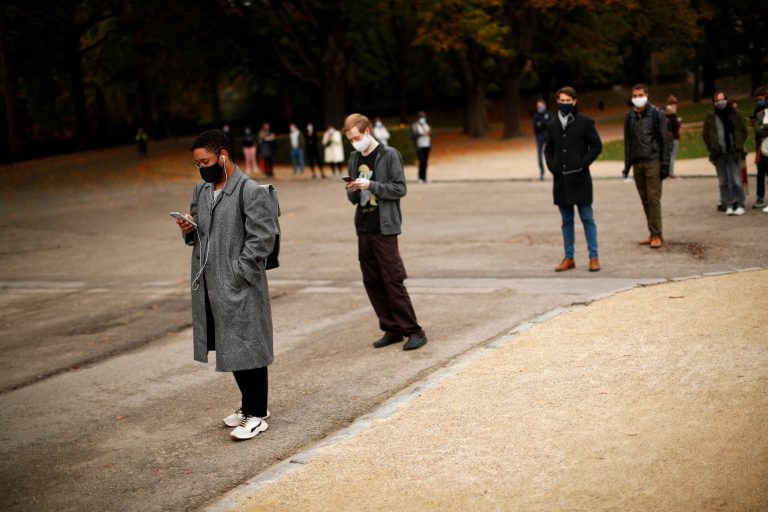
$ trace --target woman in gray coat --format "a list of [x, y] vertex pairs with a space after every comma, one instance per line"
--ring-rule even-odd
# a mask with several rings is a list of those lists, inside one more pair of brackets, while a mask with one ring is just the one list
[[231, 143], [221, 130], [207, 130], [192, 145], [193, 157], [203, 180], [195, 186], [188, 221], [178, 220], [187, 245], [193, 246], [192, 263], [192, 298], [194, 357], [195, 361], [208, 362], [208, 351], [216, 350], [216, 371], [233, 372], [242, 394], [241, 408], [223, 420], [227, 426], [236, 427], [230, 434], [233, 440], [250, 439], [266, 429], [268, 385], [267, 366], [273, 362], [273, 348], [271, 310], [265, 263], [274, 247], [278, 226], [276, 213], [270, 205], [268, 191], [247, 178], [231, 160]]

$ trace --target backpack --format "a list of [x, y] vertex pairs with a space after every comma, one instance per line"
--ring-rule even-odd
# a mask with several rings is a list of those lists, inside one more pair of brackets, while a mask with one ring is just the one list
[[[280, 235], [279, 218], [281, 214], [277, 193], [273, 185], [256, 185], [268, 189], [269, 205], [277, 222], [277, 232], [275, 238], [275, 243], [272, 251], [266, 260], [265, 270], [269, 270], [279, 267]], [[246, 177], [240, 181], [239, 196], [239, 207], [243, 224], [245, 223], [244, 197], [244, 189], [245, 183], [251, 179]]]
[[[279, 220], [277, 223], [277, 231], [275, 239], [275, 244], [271, 253], [267, 258], [265, 268], [267, 270], [279, 267], [280, 233]], [[270, 206], [276, 219], [281, 215], [276, 189], [271, 185], [257, 185], [261, 187], [267, 188], [270, 201]], [[250, 178], [246, 177], [240, 181], [239, 196], [239, 208], [243, 225], [245, 224], [245, 216], [243, 192], [245, 184]], [[198, 203], [203, 187], [201, 186], [197, 193], [197, 199]]]
[[[654, 132], [659, 146], [659, 152], [663, 155], [664, 146], [661, 133], [660, 132], [660, 111], [657, 107], [653, 106], [651, 112]], [[673, 142], [671, 132], [669, 119], [665, 117], [666, 127], [666, 137], [668, 145], [671, 149]], [[662, 168], [661, 173], [661, 179], [663, 180], [669, 177], [669, 169]], [[633, 115], [633, 110], [630, 110], [626, 116], [625, 123], [628, 127]]]

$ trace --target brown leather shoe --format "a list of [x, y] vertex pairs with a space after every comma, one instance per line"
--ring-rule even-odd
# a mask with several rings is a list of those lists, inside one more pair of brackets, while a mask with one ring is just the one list
[[575, 268], [575, 263], [573, 259], [568, 258], [564, 258], [561, 262], [555, 269], [556, 272], [560, 272]]
[[589, 265], [589, 271], [591, 272], [595, 272], [600, 270], [600, 264], [598, 258], [590, 258]]
[[662, 247], [663, 243], [662, 239], [658, 237], [652, 237], [650, 243], [650, 247], [656, 249]]
[[650, 245], [652, 238], [649, 237], [637, 243], [640, 245]]

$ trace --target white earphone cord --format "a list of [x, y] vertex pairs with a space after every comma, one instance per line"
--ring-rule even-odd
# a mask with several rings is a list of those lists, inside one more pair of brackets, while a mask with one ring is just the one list
[[[205, 259], [202, 258], [202, 240], [196, 227], [195, 230], [195, 234], [197, 237], [199, 244], [199, 254], [201, 261], [201, 265], [199, 270], [192, 281], [192, 290], [195, 291], [199, 289], [199, 279], [201, 276], [208, 261], [210, 245], [210, 230], [211, 226], [209, 226], [209, 242], [206, 246]], [[226, 163], [227, 157], [224, 155], [224, 162], [225, 182], [222, 189], [225, 187], [228, 180], [228, 174], [226, 168]], [[212, 214], [215, 198], [214, 200], [213, 185], [211, 188], [211, 220], [212, 218]]]

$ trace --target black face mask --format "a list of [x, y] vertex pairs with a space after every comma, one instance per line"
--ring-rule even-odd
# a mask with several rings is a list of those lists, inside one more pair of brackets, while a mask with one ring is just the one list
[[219, 180], [221, 176], [224, 171], [224, 169], [218, 162], [208, 167], [199, 167], [201, 178], [205, 181], [209, 183], [215, 183]]

